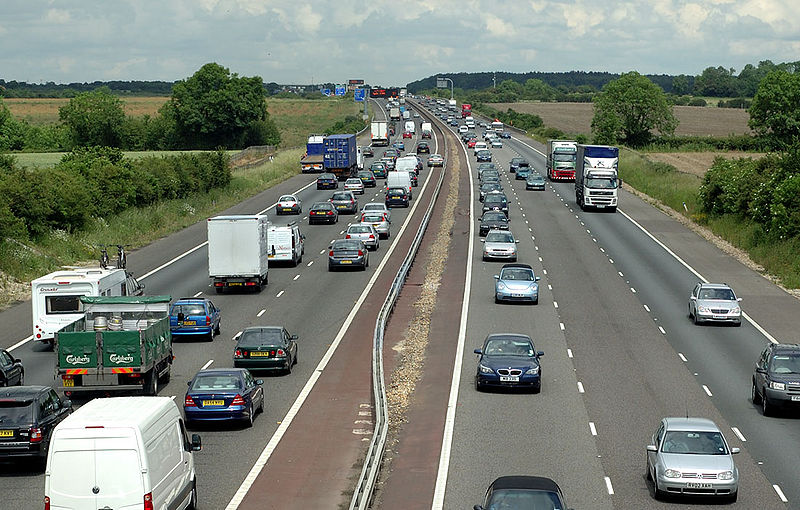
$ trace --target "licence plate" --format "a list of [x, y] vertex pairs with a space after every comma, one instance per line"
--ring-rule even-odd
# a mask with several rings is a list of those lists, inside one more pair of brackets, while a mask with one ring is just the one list
[[603, 208], [606, 206], [603, 204], [596, 204], [595, 206], [598, 208]]
[[0, 430], [0, 437], [12, 437], [14, 436], [14, 432], [11, 430]]
[[349, 260], [341, 260], [340, 263], [343, 264], [350, 264], [353, 262]]
[[187, 325], [196, 325], [196, 321], [185, 321], [184, 320], [183, 325], [189, 326]]
[[525, 296], [522, 294], [515, 293], [511, 295], [513, 296], [511, 297], [521, 298]]
[[687, 489], [688, 488], [694, 488], [698, 489], [705, 488], [711, 488], [713, 484], [709, 483], [696, 483], [690, 482], [686, 484]]
[[343, 205], [337, 205], [337, 207], [336, 205], [337, 209], [343, 209], [347, 206]]
[[203, 405], [204, 407], [211, 406], [224, 406], [224, 400], [203, 400]]
[[74, 379], [62, 379], [63, 385], [65, 387], [74, 387], [75, 383]]
[[267, 357], [269, 356], [269, 352], [257, 351], [252, 351], [254, 352], [250, 352], [250, 357]]
[[240, 282], [229, 282], [228, 285], [231, 286], [242, 286], [242, 283]]
[[724, 319], [727, 317], [724, 315], [712, 315], [713, 319]]
[[800, 395], [794, 395], [792, 396], [791, 397], [791, 401], [800, 401]]
[[518, 382], [519, 380], [519, 376], [500, 376], [500, 381], [503, 382]]
[[287, 212], [291, 212], [292, 210], [293, 209], [289, 207], [285, 207], [284, 209], [283, 207], [283, 211]]

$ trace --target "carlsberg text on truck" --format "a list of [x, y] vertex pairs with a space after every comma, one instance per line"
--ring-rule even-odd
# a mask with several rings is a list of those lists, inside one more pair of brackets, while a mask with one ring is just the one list
[[618, 176], [618, 167], [619, 151], [617, 147], [594, 145], [578, 145], [577, 152], [577, 163], [575, 175], [575, 184], [576, 202], [581, 209], [595, 208], [616, 211], [618, 203], [618, 188], [622, 186]]
[[547, 141], [547, 172], [549, 179], [555, 181], [559, 180], [568, 181], [575, 179], [575, 172], [577, 152], [577, 141], [555, 140], [551, 139]]

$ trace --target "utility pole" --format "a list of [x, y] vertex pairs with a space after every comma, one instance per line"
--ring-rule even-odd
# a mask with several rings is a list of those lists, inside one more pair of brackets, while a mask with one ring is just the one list
[[493, 88], [497, 89], [496, 88], [496, 72], [494, 72], [493, 75]]

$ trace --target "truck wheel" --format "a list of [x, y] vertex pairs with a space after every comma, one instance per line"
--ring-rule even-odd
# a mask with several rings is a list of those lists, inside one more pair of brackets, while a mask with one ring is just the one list
[[148, 377], [147, 382], [144, 393], [147, 395], [156, 396], [158, 392], [158, 376], [157, 369], [154, 367]]
[[169, 383], [169, 382], [171, 378], [171, 364], [168, 364], [168, 366], [167, 370], [161, 377], [161, 382], [165, 384]]

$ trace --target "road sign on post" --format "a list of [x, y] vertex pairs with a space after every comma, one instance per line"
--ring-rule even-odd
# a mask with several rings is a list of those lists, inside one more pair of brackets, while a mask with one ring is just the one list
[[346, 91], [346, 87], [342, 86], [336, 86], [335, 89], [335, 95], [338, 96], [344, 96]]
[[366, 89], [362, 88], [356, 88], [358, 89], [354, 89], [354, 100], [357, 102], [362, 102], [365, 100], [366, 94]]
[[439, 77], [437, 77], [436, 82], [436, 87], [439, 88], [448, 88], [448, 86], [447, 79]]
[[327, 88], [322, 88], [320, 92], [324, 95], [326, 96], [330, 96], [331, 94], [331, 90]]

